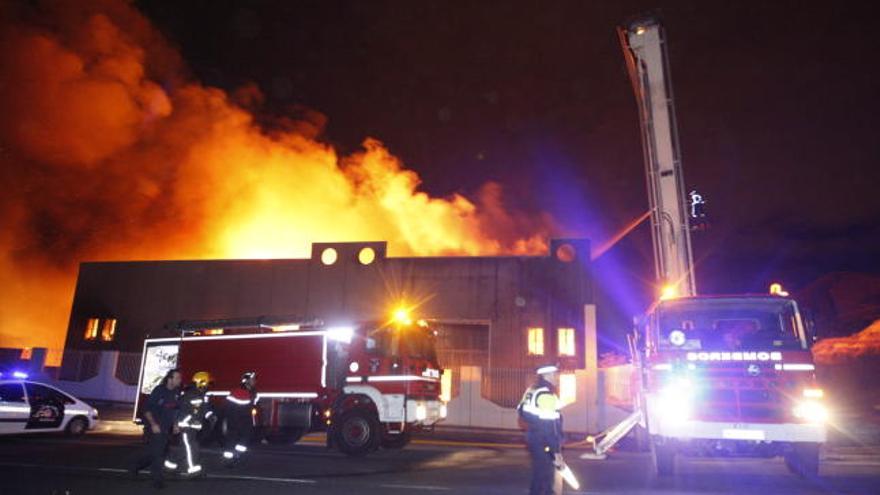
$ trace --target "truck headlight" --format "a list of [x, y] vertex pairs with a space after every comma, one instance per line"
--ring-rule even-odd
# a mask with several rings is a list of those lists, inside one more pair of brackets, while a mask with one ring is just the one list
[[688, 419], [691, 413], [691, 401], [693, 393], [693, 387], [691, 381], [686, 378], [679, 378], [666, 386], [660, 391], [657, 402], [657, 409], [660, 416], [663, 420], [672, 423], [679, 423]]
[[418, 404], [416, 408], [415, 414], [416, 416], [416, 420], [421, 421], [425, 420], [427, 417], [427, 409], [425, 405], [423, 404]]
[[441, 404], [440, 409], [440, 417], [442, 418], [446, 418], [448, 414], [448, 409], [446, 404]]
[[802, 401], [797, 403], [793, 409], [793, 415], [797, 418], [810, 423], [823, 423], [827, 421], [829, 417], [829, 412], [826, 406], [816, 401]]

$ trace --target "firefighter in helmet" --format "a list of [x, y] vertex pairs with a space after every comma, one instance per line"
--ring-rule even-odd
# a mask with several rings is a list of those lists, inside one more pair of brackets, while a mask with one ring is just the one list
[[[200, 457], [198, 435], [201, 430], [209, 425], [213, 415], [207, 396], [207, 391], [212, 379], [211, 375], [205, 371], [199, 371], [193, 375], [191, 384], [185, 389], [180, 401], [180, 408], [178, 412], [177, 426], [181, 433], [181, 441], [184, 451], [178, 456], [185, 466], [183, 474], [187, 476], [194, 476], [202, 473], [202, 467], [199, 462]], [[170, 461], [166, 461], [166, 468], [177, 470], [177, 464]]]
[[224, 460], [228, 462], [230, 466], [241, 458], [242, 454], [246, 453], [254, 430], [256, 417], [256, 411], [255, 407], [257, 399], [256, 384], [256, 372], [252, 371], [242, 373], [240, 388], [232, 391], [227, 397], [227, 433], [223, 455]]
[[532, 465], [532, 477], [529, 495], [551, 495], [554, 491], [556, 470], [555, 466], [561, 462], [562, 432], [562, 419], [559, 410], [560, 403], [555, 391], [558, 380], [558, 367], [554, 365], [545, 365], [536, 369], [537, 378], [534, 384], [526, 390], [517, 408], [521, 426], [526, 429], [526, 442]]

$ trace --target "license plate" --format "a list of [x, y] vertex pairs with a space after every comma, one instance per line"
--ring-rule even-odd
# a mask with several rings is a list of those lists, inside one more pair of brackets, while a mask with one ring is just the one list
[[742, 440], [765, 440], [765, 432], [762, 430], [734, 429], [724, 429], [721, 436], [725, 439]]

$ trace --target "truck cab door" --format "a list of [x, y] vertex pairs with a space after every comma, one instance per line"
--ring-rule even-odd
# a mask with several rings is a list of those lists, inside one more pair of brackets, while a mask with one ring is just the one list
[[22, 383], [2, 383], [0, 386], [0, 434], [14, 434], [23, 432], [26, 424], [30, 416], [30, 407], [26, 399], [23, 388]]

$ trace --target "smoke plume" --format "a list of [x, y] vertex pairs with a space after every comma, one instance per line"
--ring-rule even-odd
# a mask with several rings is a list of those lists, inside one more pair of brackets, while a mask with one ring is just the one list
[[0, 6], [0, 177], [5, 187], [0, 199], [0, 347], [46, 346], [59, 349], [63, 344], [78, 262], [93, 260], [305, 257], [312, 241], [387, 240], [392, 255], [507, 254], [542, 253], [553, 222], [549, 218], [512, 215], [505, 207], [500, 186], [487, 183], [476, 197], [432, 197], [421, 191], [419, 175], [408, 169], [376, 139], [366, 137], [361, 151], [344, 157], [319, 139], [323, 118], [311, 111], [311, 119], [278, 121], [268, 129], [257, 124], [253, 108], [259, 107], [261, 95], [252, 85], [230, 94], [193, 81], [178, 53], [138, 11], [122, 1], [52, 2]]

